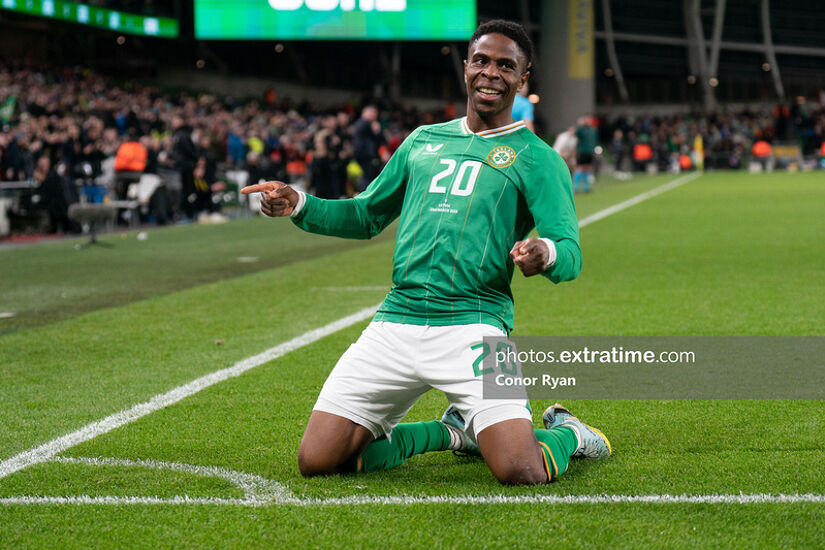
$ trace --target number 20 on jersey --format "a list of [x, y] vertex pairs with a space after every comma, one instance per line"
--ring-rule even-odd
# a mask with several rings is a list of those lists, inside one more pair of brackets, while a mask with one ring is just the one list
[[[482, 162], [474, 160], [466, 160], [461, 163], [456, 174], [456, 168], [457, 164], [455, 160], [447, 158], [441, 158], [440, 163], [445, 168], [433, 176], [429, 188], [429, 193], [436, 193], [447, 194], [449, 186], [449, 194], [459, 196], [468, 196], [472, 194], [477, 178], [482, 166]], [[443, 181], [455, 174], [451, 180]]]

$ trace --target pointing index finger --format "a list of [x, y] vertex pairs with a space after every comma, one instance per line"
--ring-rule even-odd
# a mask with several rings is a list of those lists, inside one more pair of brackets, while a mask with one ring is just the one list
[[274, 181], [269, 182], [261, 183], [245, 187], [241, 191], [242, 194], [249, 194], [259, 192], [269, 192], [277, 189], [285, 185], [280, 182]]

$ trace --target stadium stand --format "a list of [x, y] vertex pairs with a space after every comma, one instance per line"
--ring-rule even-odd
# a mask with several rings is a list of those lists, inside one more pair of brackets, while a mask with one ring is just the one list
[[[228, 192], [222, 183], [227, 173], [246, 172], [245, 181], [276, 179], [308, 186], [321, 169], [341, 183], [334, 198], [360, 190], [364, 182], [351, 182], [346, 190], [347, 168], [353, 157], [353, 139], [357, 125], [352, 106], [342, 105], [339, 110], [321, 111], [306, 105], [299, 109], [255, 99], [241, 101], [206, 93], [169, 93], [155, 87], [117, 84], [96, 72], [74, 68], [38, 69], [9, 65], [0, 69], [1, 100], [13, 102], [0, 137], [0, 165], [3, 181], [31, 181], [39, 158], [48, 158], [53, 174], [79, 190], [89, 202], [102, 202], [111, 189], [112, 198], [126, 198], [129, 184], [137, 184], [145, 174], [158, 175], [164, 184], [155, 191], [171, 198], [144, 197], [143, 220], [165, 220], [169, 217], [151, 205], [173, 201], [177, 208], [175, 216], [193, 218], [205, 211], [214, 212], [223, 201], [237, 201], [237, 184]], [[424, 120], [443, 120], [443, 115], [386, 105], [381, 111], [378, 136], [384, 152], [375, 162], [385, 161], [411, 128]], [[186, 145], [175, 139], [175, 120], [183, 136], [190, 136], [192, 142]], [[327, 151], [317, 163], [313, 158], [320, 147], [332, 148], [333, 159]], [[193, 180], [185, 191], [181, 172], [188, 171]], [[196, 180], [210, 186], [195, 194]], [[320, 134], [327, 136], [323, 144], [315, 138]]]
[[637, 116], [620, 116], [612, 120], [605, 120], [601, 132], [601, 143], [609, 143], [616, 130], [621, 130], [622, 142], [631, 149], [637, 170], [641, 170], [649, 162], [654, 163], [658, 171], [676, 170], [681, 155], [696, 156], [696, 138], [700, 137], [703, 144], [703, 159], [708, 169], [737, 169], [748, 165], [753, 155], [753, 145], [757, 142], [791, 144], [796, 147], [802, 158], [815, 164], [818, 149], [825, 140], [825, 108], [812, 109], [798, 103], [789, 108], [779, 107], [773, 110], [763, 109], [755, 111], [749, 109], [733, 112], [722, 109], [708, 114], [697, 111], [666, 116], [645, 114]]
[[[463, 54], [460, 43], [440, 47], [442, 55], [421, 55], [429, 45], [397, 42], [391, 51], [356, 42], [304, 42], [297, 46], [256, 42], [228, 41], [208, 43], [192, 40], [192, 29], [184, 30], [173, 52], [162, 39], [119, 39], [113, 51], [111, 32], [89, 31], [88, 43], [77, 43], [74, 27], [48, 22], [34, 28], [18, 14], [2, 12], [6, 62], [0, 61], [0, 180], [4, 190], [2, 232], [70, 231], [79, 229], [65, 216], [69, 203], [120, 200], [119, 224], [219, 219], [222, 205], [237, 206], [239, 184], [277, 178], [332, 199], [361, 191], [413, 127], [460, 116], [461, 90], [454, 70]], [[823, 18], [815, 3], [803, 2], [791, 10], [774, 4], [767, 13], [779, 48], [784, 88], [773, 89], [768, 62], [753, 65], [753, 52], [743, 51], [761, 41], [759, 12], [745, 0], [728, 0], [717, 71], [733, 78], [721, 78], [711, 110], [703, 102], [690, 54], [691, 10], [698, 6], [701, 31], [710, 44], [715, 21], [709, 2], [686, 2], [663, 9], [661, 3], [648, 0], [631, 3], [594, 2], [596, 112], [601, 143], [610, 154], [599, 160], [600, 169], [674, 171], [689, 169], [738, 169], [751, 166], [754, 142], [765, 141], [777, 152], [770, 166], [799, 168], [820, 166], [825, 133], [825, 83], [811, 75], [825, 57], [802, 46], [822, 44], [817, 24]], [[479, 18], [504, 17], [524, 21], [538, 44], [541, 38], [540, 2], [527, 2], [517, 6], [479, 1]], [[149, 15], [191, 17], [190, 2], [113, 1], [98, 0], [91, 5]], [[125, 144], [147, 153], [143, 170], [125, 170], [115, 156]], [[298, 82], [325, 102], [296, 101], [283, 91], [296, 89], [259, 76], [263, 71], [283, 83]], [[190, 80], [192, 89], [169, 88], [170, 75], [195, 59], [204, 78], [192, 79], [192, 67], [174, 82]], [[380, 74], [374, 87], [354, 72], [341, 72], [355, 58], [367, 73]], [[34, 172], [44, 156], [49, 162], [48, 179], [61, 184], [41, 185]], [[536, 130], [551, 144], [555, 137], [537, 109]], [[361, 118], [363, 106], [377, 105], [376, 130]], [[410, 104], [394, 100], [398, 87], [428, 103]], [[175, 139], [175, 118], [192, 141], [190, 148]], [[21, 41], [38, 46], [22, 56], [13, 56], [15, 43]], [[385, 69], [402, 55], [407, 72]], [[336, 102], [330, 86], [350, 90]], [[360, 151], [370, 128], [369, 154]], [[560, 123], [563, 130], [579, 113]], [[611, 58], [608, 43], [616, 42]]]

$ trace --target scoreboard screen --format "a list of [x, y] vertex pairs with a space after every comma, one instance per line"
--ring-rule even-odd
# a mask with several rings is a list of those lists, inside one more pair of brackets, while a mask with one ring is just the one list
[[175, 18], [154, 17], [135, 14], [64, 0], [0, 0], [0, 8], [36, 16], [96, 27], [133, 35], [154, 36], [169, 38], [177, 38], [179, 34], [178, 22]]
[[470, 37], [476, 26], [476, 5], [474, 0], [234, 0], [230, 2], [223, 0], [195, 0], [195, 33], [197, 39], [228, 39], [339, 40], [343, 39], [366, 40], [464, 40]]

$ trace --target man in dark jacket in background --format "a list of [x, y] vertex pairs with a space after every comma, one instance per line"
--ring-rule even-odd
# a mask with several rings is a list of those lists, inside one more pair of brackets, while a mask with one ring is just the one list
[[381, 167], [379, 152], [379, 147], [383, 144], [384, 140], [381, 130], [381, 126], [378, 120], [378, 111], [375, 106], [369, 105], [364, 108], [360, 119], [356, 122], [353, 139], [353, 149], [354, 157], [361, 167], [364, 173], [363, 178], [362, 191], [379, 174]]
[[192, 139], [192, 128], [188, 126], [179, 114], [172, 117], [173, 141], [173, 156], [176, 168], [180, 173], [182, 189], [181, 194], [181, 209], [188, 219], [194, 218], [195, 214], [197, 196], [194, 179], [194, 173], [199, 157], [197, 148]]

